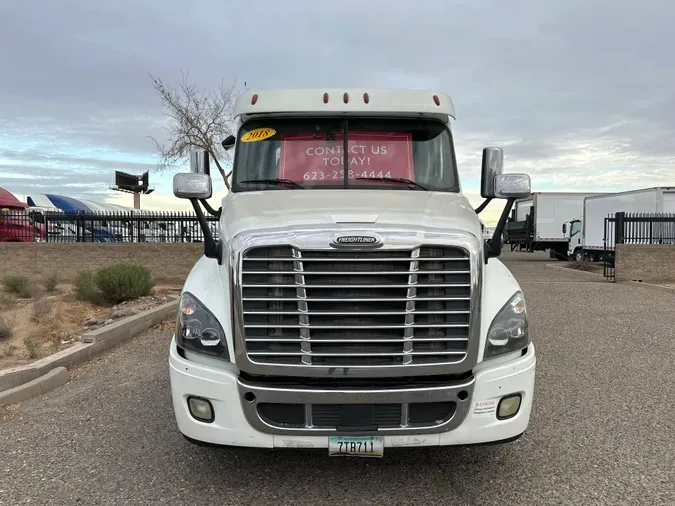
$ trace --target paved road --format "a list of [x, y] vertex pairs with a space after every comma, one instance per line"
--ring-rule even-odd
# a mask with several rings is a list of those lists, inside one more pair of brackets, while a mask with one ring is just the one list
[[675, 295], [638, 287], [606, 284], [594, 276], [545, 268], [546, 258], [509, 252], [505, 259], [523, 285], [530, 308], [539, 359], [535, 403], [531, 428], [521, 440], [506, 446], [459, 449], [414, 450], [379, 460], [331, 459], [322, 454], [248, 451], [231, 452], [195, 447], [185, 442], [176, 430], [171, 409], [166, 355], [170, 329], [155, 330], [74, 371], [72, 382], [60, 389], [0, 413], [0, 504], [215, 504], [325, 504], [438, 505], [675, 504], [675, 444], [673, 362], [675, 352]]

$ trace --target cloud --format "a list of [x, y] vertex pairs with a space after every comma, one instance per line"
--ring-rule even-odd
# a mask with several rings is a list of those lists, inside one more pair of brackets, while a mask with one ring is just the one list
[[[180, 68], [189, 71], [192, 80], [205, 90], [235, 78], [257, 89], [284, 87], [407, 87], [446, 90], [455, 102], [457, 120], [453, 125], [460, 173], [473, 204], [481, 203], [477, 196], [481, 149], [488, 144], [504, 146], [506, 171], [531, 173], [534, 191], [561, 190], [614, 191], [674, 183], [675, 155], [675, 66], [669, 64], [675, 41], [675, 3], [665, 0], [614, 3], [607, 0], [567, 0], [563, 2], [418, 0], [414, 3], [344, 0], [338, 5], [307, 0], [239, 2], [156, 0], [105, 3], [74, 0], [52, 2], [4, 2], [0, 7], [0, 46], [13, 49], [1, 52], [0, 185], [18, 193], [45, 191], [102, 200], [127, 198], [108, 189], [115, 169], [138, 173], [153, 168], [156, 158], [148, 136], [163, 137], [164, 118], [147, 73], [177, 82]], [[174, 208], [184, 204], [171, 197], [170, 173], [152, 173], [155, 193], [142, 200]], [[492, 217], [501, 204], [494, 203], [484, 212]]]

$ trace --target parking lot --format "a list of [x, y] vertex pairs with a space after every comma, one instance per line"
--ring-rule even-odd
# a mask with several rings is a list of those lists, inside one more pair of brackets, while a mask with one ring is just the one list
[[506, 252], [503, 259], [522, 284], [527, 299], [538, 360], [534, 408], [530, 427], [522, 439], [509, 445], [466, 448], [415, 449], [386, 455], [383, 459], [334, 459], [321, 452], [222, 450], [191, 446], [177, 433], [170, 400], [167, 357], [171, 326], [150, 332], [73, 371], [71, 381], [63, 388], [0, 412], [0, 504], [287, 504], [402, 504], [436, 505], [487, 504], [512, 505], [591, 504], [675, 504], [675, 441], [673, 363], [675, 352], [675, 294], [636, 286], [606, 283], [600, 276], [549, 268], [547, 256]]

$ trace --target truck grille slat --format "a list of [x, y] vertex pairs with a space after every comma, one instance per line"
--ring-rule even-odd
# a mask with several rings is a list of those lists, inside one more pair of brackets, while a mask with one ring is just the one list
[[[398, 298], [357, 297], [351, 298], [316, 298], [308, 297], [303, 300], [310, 302], [343, 302], [358, 301], [395, 302], [406, 302], [410, 300], [408, 297]], [[243, 297], [243, 301], [296, 301], [298, 297], [283, 297], [272, 296], [268, 297]], [[415, 301], [470, 301], [470, 297], [416, 297]]]
[[[386, 342], [401, 343], [409, 341], [405, 338], [386, 338], [364, 339], [332, 339], [313, 339], [311, 343], [357, 343], [388, 343]], [[301, 338], [265, 338], [249, 337], [246, 341], [251, 343], [260, 342], [268, 342], [287, 343], [302, 342], [305, 340]], [[460, 342], [464, 342], [468, 340], [467, 338], [426, 338], [414, 337], [412, 342], [432, 342], [436, 341], [443, 342], [455, 341]]]
[[[252, 257], [250, 256], [242, 260], [246, 262], [283, 262], [285, 257]], [[463, 257], [427, 257], [423, 258], [419, 258], [419, 261], [447, 262], [452, 261], [466, 261], [467, 259]], [[407, 263], [411, 260], [406, 256], [390, 258], [377, 258], [376, 262], [403, 262]], [[314, 262], [334, 262], [336, 258], [332, 257], [321, 258], [313, 257], [305, 257], [307, 263]], [[374, 258], [350, 258], [349, 262], [374, 262]]]
[[362, 367], [455, 364], [465, 359], [469, 342], [472, 276], [469, 252], [459, 246], [424, 246], [403, 250], [339, 251], [333, 250], [302, 250], [286, 246], [257, 247], [244, 252], [240, 267], [242, 329], [248, 360], [257, 364], [334, 367]]
[[296, 284], [278, 284], [274, 283], [262, 284], [249, 284], [245, 283], [241, 286], [244, 288], [291, 288], [295, 289], [299, 287], [312, 288], [335, 289], [366, 289], [375, 286], [388, 289], [395, 288], [410, 288], [414, 287], [419, 288], [458, 287], [469, 287], [471, 284], [395, 284], [385, 285], [381, 284], [375, 285], [364, 284], [366, 285], [348, 284], [332, 285], [304, 284], [300, 285]]
[[[410, 273], [407, 271], [381, 271], [375, 270], [369, 271], [363, 270], [345, 271], [339, 269], [331, 272], [315, 271], [301, 271], [308, 277], [313, 275], [324, 276], [368, 276], [372, 275], [387, 276], [406, 276]], [[300, 271], [295, 270], [265, 270], [261, 271], [253, 270], [244, 270], [244, 275], [262, 275], [266, 276], [283, 275], [292, 275]], [[470, 274], [470, 271], [425, 270], [419, 273], [426, 274], [446, 275], [451, 274]]]
[[[359, 316], [376, 315], [380, 316], [395, 315], [402, 315], [410, 313], [418, 314], [422, 315], [427, 314], [443, 314], [447, 315], [456, 314], [469, 314], [469, 310], [449, 311], [438, 311], [420, 310], [417, 309], [409, 311], [398, 311], [394, 310], [390, 311], [374, 311], [352, 312], [346, 311], [342, 312], [330, 311], [315, 311], [311, 314], [314, 316], [332, 316], [336, 315], [343, 316]], [[243, 314], [258, 315], [298, 315], [302, 313], [298, 311], [277, 311], [256, 310], [252, 311], [244, 311]]]
[[[420, 355], [464, 355], [464, 351], [420, 352], [416, 351], [406, 352], [370, 352], [366, 353], [354, 352], [341, 352], [337, 353], [319, 352], [312, 351], [307, 353], [312, 356], [321, 357], [358, 357], [381, 356], [397, 356]], [[253, 352], [249, 351], [249, 356], [304, 356], [306, 353], [300, 352], [284, 352], [280, 351], [270, 352]]]
[[338, 324], [332, 325], [324, 325], [324, 326], [308, 324], [291, 325], [271, 323], [269, 324], [257, 324], [245, 325], [245, 328], [292, 328], [327, 329], [341, 328], [352, 329], [379, 329], [377, 328], [388, 329], [429, 328], [457, 328], [468, 327], [468, 324], [445, 324], [421, 325], [414, 324], [394, 325], [342, 325]]

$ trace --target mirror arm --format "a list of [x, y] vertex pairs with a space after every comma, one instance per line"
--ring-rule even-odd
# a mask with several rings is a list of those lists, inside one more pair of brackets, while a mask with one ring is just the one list
[[475, 209], [475, 213], [478, 214], [480, 214], [491, 201], [492, 201], [493, 197], [489, 197], [484, 200], [484, 201], [479, 207]]
[[203, 205], [207, 212], [213, 216], [220, 218], [222, 209], [222, 207], [215, 211], [205, 199], [200, 199], [201, 204]]
[[192, 198], [190, 199], [204, 236], [204, 253], [207, 258], [213, 258], [217, 259], [218, 263], [221, 264], [221, 257], [220, 244], [214, 238], [204, 214], [199, 204], [198, 199]]
[[517, 198], [508, 198], [506, 203], [488, 246], [485, 250], [485, 262], [487, 263], [489, 258], [498, 257], [501, 253], [502, 246], [501, 239], [506, 223], [516, 199]]

